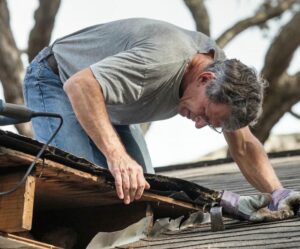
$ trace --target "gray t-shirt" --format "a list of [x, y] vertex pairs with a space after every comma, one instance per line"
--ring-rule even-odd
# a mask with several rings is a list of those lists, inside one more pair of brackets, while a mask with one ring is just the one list
[[134, 18], [102, 24], [90, 27], [57, 40], [53, 45], [54, 54], [58, 62], [59, 72], [63, 83], [72, 75], [82, 69], [89, 67], [101, 86], [110, 118], [113, 124], [131, 124], [166, 119], [176, 115], [179, 101], [179, 90], [185, 68], [189, 60], [197, 53], [204, 53], [214, 49], [215, 55], [215, 60], [223, 60], [225, 56], [222, 50], [216, 46], [215, 42], [205, 35], [199, 32], [186, 30], [162, 21], [140, 18]]

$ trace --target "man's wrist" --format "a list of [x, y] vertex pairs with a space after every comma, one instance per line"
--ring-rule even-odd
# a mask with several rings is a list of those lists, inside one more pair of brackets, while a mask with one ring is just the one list
[[272, 201], [269, 206], [269, 209], [273, 211], [278, 210], [280, 201], [288, 196], [291, 191], [292, 193], [292, 190], [288, 189], [282, 187], [282, 188], [277, 189], [271, 193], [272, 195]]
[[107, 150], [104, 154], [107, 160], [110, 161], [118, 160], [118, 159], [128, 156], [128, 155], [124, 147], [125, 146], [115, 146], [114, 148]]
[[271, 193], [272, 197], [272, 198], [276, 198], [281, 199], [288, 195], [292, 190], [285, 188], [281, 187], [283, 188], [280, 188], [275, 190]]

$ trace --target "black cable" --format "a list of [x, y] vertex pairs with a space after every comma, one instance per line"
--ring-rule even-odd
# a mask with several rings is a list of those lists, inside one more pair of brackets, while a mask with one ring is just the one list
[[51, 117], [58, 118], [60, 119], [60, 123], [54, 132], [49, 139], [43, 146], [39, 152], [36, 156], [34, 160], [29, 167], [26, 172], [22, 179], [19, 181], [15, 187], [11, 189], [6, 191], [0, 192], [0, 196], [7, 195], [12, 193], [16, 191], [26, 180], [29, 175], [33, 169], [36, 163], [40, 158], [51, 142], [57, 134], [58, 132], [61, 128], [63, 123], [63, 119], [61, 115], [54, 113], [34, 112], [32, 116], [33, 118], [36, 117]]

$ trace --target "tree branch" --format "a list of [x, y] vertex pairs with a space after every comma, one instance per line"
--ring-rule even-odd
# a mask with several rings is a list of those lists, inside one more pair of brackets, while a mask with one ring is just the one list
[[184, 0], [185, 3], [191, 12], [196, 24], [197, 31], [199, 31], [209, 36], [210, 36], [210, 19], [206, 8], [203, 0]]
[[264, 67], [262, 71], [262, 75], [272, 84], [288, 67], [292, 59], [293, 55], [295, 51], [299, 46], [300, 42], [300, 34], [299, 30], [300, 24], [300, 10], [294, 16], [289, 23], [284, 26], [279, 34], [273, 41], [266, 55], [265, 60]]
[[19, 52], [14, 39], [10, 26], [9, 22], [10, 22], [9, 12], [6, 0], [0, 0], [0, 34], [1, 32], [0, 41], [0, 54], [1, 58], [0, 63], [0, 79], [2, 83], [4, 90], [5, 99], [10, 102], [15, 103], [22, 103], [21, 78], [21, 74], [23, 70], [23, 65], [21, 60], [19, 56]]
[[[10, 21], [9, 12], [6, 0], [0, 0], [0, 59], [0, 80], [2, 83], [4, 94], [5, 100], [10, 103], [23, 104], [22, 87], [21, 81], [22, 83], [23, 66], [18, 49], [14, 40], [10, 25]], [[24, 135], [32, 136], [31, 127], [29, 124], [20, 124], [16, 126], [18, 132]]]
[[289, 113], [294, 117], [298, 119], [300, 119], [300, 114], [295, 113], [294, 111], [290, 110]]
[[39, 51], [49, 44], [51, 38], [51, 34], [54, 26], [56, 14], [57, 14], [60, 4], [61, 0], [39, 0], [40, 4], [34, 15], [35, 20], [35, 24], [29, 35], [28, 50], [29, 62], [33, 59]]
[[217, 44], [222, 48], [226, 46], [230, 41], [240, 33], [249, 28], [250, 27], [260, 25], [264, 23], [270, 19], [281, 15], [282, 13], [291, 7], [294, 3], [298, 2], [298, 0], [280, 0], [276, 6], [271, 6], [267, 8], [259, 8], [259, 9], [254, 16], [240, 21], [230, 28], [225, 31], [220, 36], [216, 41]]
[[300, 71], [296, 75], [290, 76], [285, 73], [282, 74], [280, 78], [276, 81], [276, 85], [272, 85], [272, 94], [268, 94], [265, 99], [263, 107], [263, 113], [261, 117], [256, 125], [252, 130], [256, 137], [263, 143], [265, 142], [269, 135], [272, 128], [280, 119], [285, 113], [290, 111], [293, 106], [300, 101]]

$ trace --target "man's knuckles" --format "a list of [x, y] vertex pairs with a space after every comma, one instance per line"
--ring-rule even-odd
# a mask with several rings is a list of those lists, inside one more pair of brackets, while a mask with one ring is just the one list
[[110, 169], [110, 173], [111, 172], [113, 176], [115, 176], [121, 173], [120, 169], [117, 167], [112, 167], [114, 168]]
[[137, 185], [131, 185], [130, 188], [130, 192], [136, 192], [137, 190]]

